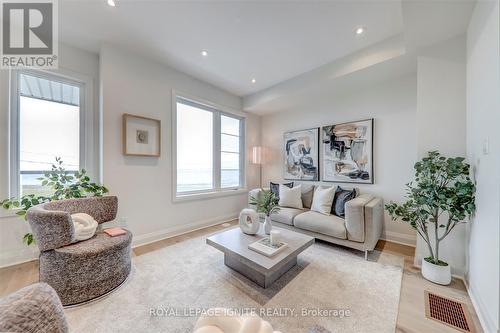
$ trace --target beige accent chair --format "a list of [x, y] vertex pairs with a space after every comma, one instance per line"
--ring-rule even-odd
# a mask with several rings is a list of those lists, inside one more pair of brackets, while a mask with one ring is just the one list
[[[271, 215], [271, 219], [274, 225], [306, 234], [321, 240], [355, 249], [365, 252], [365, 259], [368, 259], [368, 252], [374, 249], [381, 235], [384, 217], [383, 199], [367, 194], [361, 194], [349, 201], [345, 205], [345, 219], [334, 215], [326, 215], [310, 210], [316, 185], [308, 185], [302, 184], [302, 200], [304, 208], [300, 209], [285, 207], [280, 207], [279, 212]], [[249, 192], [249, 198], [258, 196], [262, 189], [254, 189]], [[249, 203], [249, 207], [254, 208]]]

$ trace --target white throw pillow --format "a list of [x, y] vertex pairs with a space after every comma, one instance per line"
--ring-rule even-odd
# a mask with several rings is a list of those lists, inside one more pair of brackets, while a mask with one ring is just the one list
[[303, 207], [301, 196], [301, 185], [299, 185], [294, 187], [290, 188], [286, 186], [279, 186], [279, 200], [278, 205], [284, 207], [288, 207], [293, 208], [302, 209]]
[[325, 188], [318, 186], [314, 193], [313, 201], [311, 206], [311, 210], [318, 212], [325, 215], [331, 215], [331, 211], [332, 203], [334, 199], [335, 191], [335, 187], [331, 187]]

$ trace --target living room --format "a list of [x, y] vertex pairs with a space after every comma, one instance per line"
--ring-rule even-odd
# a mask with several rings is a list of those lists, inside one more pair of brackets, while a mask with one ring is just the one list
[[499, 332], [500, 306], [500, 158], [498, 153], [500, 114], [499, 0], [289, 1], [274, 2], [97, 0], [93, 1], [42, 0], [40, 5], [2, 0], [2, 66], [0, 70], [0, 271], [0, 331], [75, 332], [307, 332]]

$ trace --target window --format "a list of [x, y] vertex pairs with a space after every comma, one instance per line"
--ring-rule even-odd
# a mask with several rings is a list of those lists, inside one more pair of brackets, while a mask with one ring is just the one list
[[176, 97], [175, 147], [176, 157], [176, 196], [181, 197], [186, 195], [237, 189], [244, 186], [244, 156], [243, 152], [244, 142], [244, 118], [221, 111], [217, 108], [181, 97]]
[[64, 161], [63, 165], [67, 171], [76, 171], [83, 167], [83, 156], [84, 146], [82, 128], [81, 100], [83, 95], [83, 85], [79, 82], [63, 79], [58, 76], [30, 71], [21, 71], [16, 73], [13, 83], [13, 136], [14, 147], [13, 152], [13, 161], [12, 194], [21, 196], [27, 194], [50, 195], [50, 189], [41, 185], [38, 179], [44, 172], [49, 171], [57, 156]]

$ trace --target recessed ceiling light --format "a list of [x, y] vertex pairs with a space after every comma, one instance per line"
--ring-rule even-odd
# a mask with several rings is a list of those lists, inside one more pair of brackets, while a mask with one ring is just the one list
[[256, 79], [254, 78], [252, 78], [251, 81], [252, 83], [256, 83]]
[[355, 30], [355, 32], [357, 35], [361, 35], [366, 32], [366, 28], [361, 26], [359, 27]]
[[115, 1], [113, 0], [107, 0], [107, 4], [110, 6], [115, 7], [116, 5]]
[[208, 56], [208, 51], [206, 50], [202, 50], [201, 53], [201, 55], [205, 57]]

